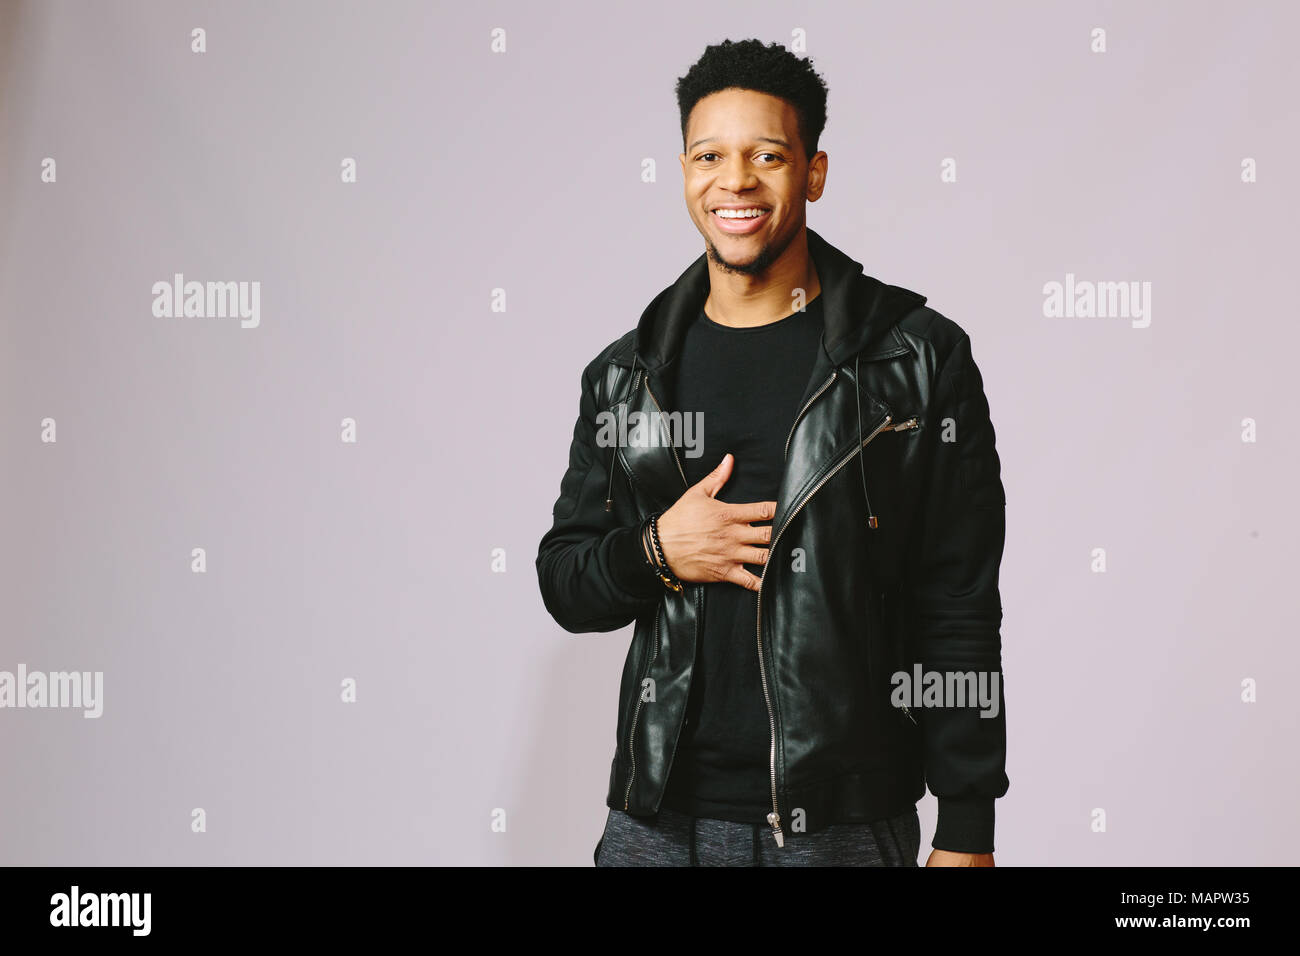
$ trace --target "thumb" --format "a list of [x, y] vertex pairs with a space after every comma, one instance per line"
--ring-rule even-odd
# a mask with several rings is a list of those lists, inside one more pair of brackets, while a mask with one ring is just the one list
[[728, 452], [716, 468], [700, 481], [698, 485], [710, 498], [714, 498], [729, 479], [732, 469], [734, 457]]

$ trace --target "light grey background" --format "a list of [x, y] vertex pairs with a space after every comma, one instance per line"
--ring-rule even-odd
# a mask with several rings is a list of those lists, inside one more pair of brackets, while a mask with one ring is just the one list
[[[798, 28], [829, 87], [828, 188], [808, 223], [883, 280], [917, 290], [971, 334], [995, 422], [1008, 502], [1002, 585], [1011, 790], [998, 804], [998, 864], [1292, 863], [1299, 848], [1295, 612], [1297, 546], [1294, 258], [1299, 154], [1292, 3], [752, 3], [559, 4], [7, 2], [0, 10], [0, 668], [103, 670], [105, 714], [0, 709], [0, 862], [17, 864], [588, 863], [602, 827], [620, 668], [631, 632], [568, 636], [543, 611], [532, 563], [567, 459], [581, 368], [704, 248], [682, 205], [674, 82], [712, 41], [753, 36], [788, 44]], [[178, 272], [192, 279], [262, 282], [261, 327], [241, 330], [236, 319], [154, 318], [151, 285]], [[1152, 282], [1152, 323], [1043, 317], [1041, 286], [1070, 272], [1082, 279]], [[343, 157], [357, 158], [359, 183], [339, 182]], [[208, 573], [190, 573], [191, 548], [207, 548]], [[1107, 29], [1108, 53], [1089, 52], [1092, 28]], [[190, 53], [191, 28], [207, 29], [207, 53]], [[342, 418], [358, 420], [358, 443], [340, 442]], [[358, 680], [358, 703], [339, 702], [344, 677]], [[1259, 703], [1239, 702], [1246, 677], [1259, 681]], [[1258, 161], [1259, 182], [1240, 182], [1242, 158]], [[958, 160], [958, 183], [939, 181], [944, 157]], [[43, 418], [58, 420], [57, 444], [39, 441]], [[40, 182], [43, 158], [57, 160], [58, 184]], [[1258, 443], [1240, 441], [1244, 417], [1258, 420]], [[1108, 573], [1089, 570], [1095, 547], [1107, 549]], [[192, 808], [207, 811], [207, 833], [190, 832]], [[1092, 808], [1107, 811], [1107, 833], [1090, 831]], [[927, 853], [935, 802], [921, 803]], [[494, 27], [506, 30], [507, 53], [490, 52]], [[643, 158], [656, 160], [657, 182], [640, 181]], [[507, 312], [490, 310], [494, 288], [506, 289]]]

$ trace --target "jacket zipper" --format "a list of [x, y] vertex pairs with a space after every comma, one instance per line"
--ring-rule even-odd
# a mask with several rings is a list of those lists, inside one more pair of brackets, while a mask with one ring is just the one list
[[788, 459], [788, 453], [789, 445], [793, 435], [794, 430], [803, 414], [807, 409], [835, 379], [837, 374], [837, 370], [833, 370], [830, 376], [809, 399], [797, 414], [789, 432], [785, 446], [784, 457]]
[[[769, 716], [770, 734], [770, 760], [771, 790], [773, 810], [767, 817], [778, 847], [784, 847], [783, 831], [781, 825], [777, 792], [776, 763], [776, 730], [762, 647], [761, 626], [761, 606], [762, 588], [769, 565], [765, 564], [761, 575], [756, 601], [756, 635], [760, 668], [760, 676]], [[869, 443], [872, 439], [889, 425], [891, 418], [887, 413], [884, 418], [859, 446], [845, 456], [825, 475], [818, 482], [791, 511], [773, 537], [769, 545], [769, 558], [774, 551], [781, 534], [802, 508], [820, 488]]]
[[642, 685], [649, 673], [657, 656], [659, 644], [659, 619], [662, 605], [656, 607], [654, 626], [651, 637], [653, 647], [651, 656], [639, 681], [636, 686], [637, 701], [632, 719], [628, 737], [630, 769], [625, 795], [624, 811], [629, 810], [630, 800], [630, 791], [632, 787], [635, 774], [635, 759], [634, 746], [635, 728], [643, 700], [643, 690]]
[[[774, 834], [778, 847], [783, 847], [783, 836], [780, 826], [776, 792], [775, 757], [775, 724], [766, 677], [762, 646], [760, 625], [757, 633], [758, 655], [761, 679], [771, 732], [771, 749], [770, 753], [772, 788], [773, 811], [768, 814], [768, 821], [774, 830]], [[833, 369], [829, 377], [808, 400], [797, 413], [788, 434], [783, 457], [788, 460], [788, 452], [795, 428], [804, 413], [819, 396], [830, 386], [837, 376], [837, 370]], [[760, 587], [758, 593], [758, 611], [761, 615], [761, 588], [766, 569], [766, 565], [760, 577]]]

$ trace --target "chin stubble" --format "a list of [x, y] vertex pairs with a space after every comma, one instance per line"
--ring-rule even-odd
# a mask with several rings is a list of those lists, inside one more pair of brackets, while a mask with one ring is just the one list
[[752, 262], [744, 264], [733, 264], [724, 259], [711, 238], [706, 237], [708, 258], [726, 273], [747, 275], [760, 278], [788, 247], [794, 236], [793, 232], [778, 246], [766, 241]]

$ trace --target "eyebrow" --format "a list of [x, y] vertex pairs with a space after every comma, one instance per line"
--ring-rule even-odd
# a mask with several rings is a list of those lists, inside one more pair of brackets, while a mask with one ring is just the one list
[[[770, 137], [756, 137], [756, 141], [772, 143], [785, 147], [787, 149], [792, 149], [791, 145], [783, 139]], [[711, 141], [714, 137], [707, 137], [696, 140], [687, 147], [687, 151], [691, 151], [701, 144]]]

